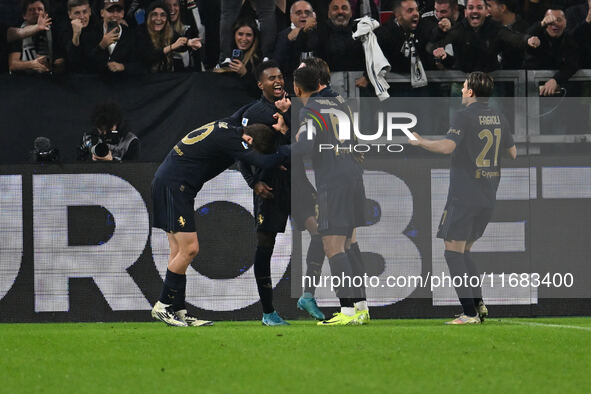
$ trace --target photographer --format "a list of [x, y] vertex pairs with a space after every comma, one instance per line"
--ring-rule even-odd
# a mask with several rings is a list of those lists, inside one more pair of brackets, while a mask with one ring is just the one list
[[92, 132], [83, 135], [79, 158], [80, 160], [109, 161], [138, 160], [140, 151], [140, 142], [136, 135], [128, 131], [123, 119], [122, 113], [118, 105], [112, 102], [107, 102], [96, 105], [91, 118], [94, 128]]

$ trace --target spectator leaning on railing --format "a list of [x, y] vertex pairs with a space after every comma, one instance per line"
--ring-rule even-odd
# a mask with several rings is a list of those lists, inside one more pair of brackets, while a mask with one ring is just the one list
[[91, 55], [92, 50], [97, 46], [100, 39], [100, 30], [101, 26], [96, 22], [91, 14], [91, 10], [89, 0], [68, 0], [68, 16], [70, 20], [70, 25], [63, 34], [59, 44], [63, 46], [66, 57], [66, 67], [68, 72], [81, 73], [86, 73], [96, 71], [96, 65]]
[[138, 56], [144, 67], [151, 72], [181, 71], [182, 69], [175, 68], [175, 64], [173, 52], [185, 52], [190, 48], [196, 50], [200, 48], [201, 44], [199, 38], [192, 38], [182, 37], [172, 29], [168, 8], [164, 2], [157, 1], [150, 4], [146, 12], [146, 22], [145, 26], [141, 27], [138, 35], [137, 46]]
[[[530, 25], [517, 14], [517, 0], [487, 0], [487, 5], [491, 18], [502, 25], [509, 30], [516, 33], [526, 34]], [[505, 47], [501, 53], [501, 69], [518, 69], [522, 68], [524, 56], [523, 50], [519, 48]]]
[[558, 70], [550, 80], [540, 87], [540, 95], [547, 96], [557, 93], [562, 85], [580, 68], [580, 59], [577, 45], [572, 35], [566, 33], [566, 28], [567, 24], [565, 15], [562, 9], [556, 7], [548, 10], [543, 20], [537, 23], [530, 28], [529, 33], [532, 37], [528, 40], [529, 46], [525, 62], [525, 68], [530, 69], [543, 69]]
[[36, 34], [24, 38], [11, 43], [8, 48], [8, 64], [10, 72], [41, 73], [47, 73], [53, 71], [59, 72], [63, 70], [64, 62], [63, 56], [59, 51], [57, 41], [53, 39], [50, 28], [39, 29], [39, 23], [40, 19], [46, 18], [46, 6], [44, 2], [40, 0], [24, 0], [22, 6], [22, 14], [24, 21], [20, 28], [24, 28], [31, 27], [28, 30], [39, 30]]

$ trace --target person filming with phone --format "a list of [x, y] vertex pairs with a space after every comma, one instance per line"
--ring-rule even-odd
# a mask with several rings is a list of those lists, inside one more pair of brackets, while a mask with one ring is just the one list
[[135, 44], [135, 38], [133, 33], [129, 28], [124, 18], [124, 11], [125, 5], [124, 0], [104, 0], [100, 13], [102, 20], [102, 37], [99, 42], [94, 48], [92, 52], [92, 56], [99, 72], [115, 73], [130, 72], [135, 68], [133, 64], [133, 56]]

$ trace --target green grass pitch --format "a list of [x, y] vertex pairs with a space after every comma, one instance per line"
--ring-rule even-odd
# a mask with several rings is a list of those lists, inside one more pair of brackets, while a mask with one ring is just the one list
[[313, 321], [296, 321], [287, 327], [262, 327], [259, 322], [219, 322], [213, 327], [170, 328], [158, 323], [0, 324], [0, 393], [152, 393], [251, 392], [256, 393], [279, 392], [362, 392], [435, 392], [552, 393], [591, 392], [591, 318], [542, 318], [536, 319], [490, 319], [480, 326], [444, 326], [442, 320], [373, 320], [369, 326], [341, 327], [317, 327]]

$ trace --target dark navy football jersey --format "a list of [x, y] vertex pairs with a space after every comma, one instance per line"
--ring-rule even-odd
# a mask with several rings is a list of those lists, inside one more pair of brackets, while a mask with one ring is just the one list
[[501, 157], [507, 149], [514, 145], [510, 125], [501, 113], [490, 108], [486, 103], [476, 102], [455, 114], [446, 137], [457, 144], [451, 158], [450, 183], [448, 201], [469, 205], [488, 207], [494, 206], [501, 173]]
[[[356, 141], [354, 137], [352, 115], [350, 108], [339, 94], [335, 97], [329, 96], [325, 97], [315, 93], [309, 100], [305, 107], [300, 110], [298, 136], [298, 141], [292, 149], [293, 155], [311, 154], [313, 166], [315, 173], [316, 185], [318, 190], [324, 187], [341, 184], [349, 179], [354, 179], [362, 177], [362, 169], [354, 151]], [[350, 139], [341, 139], [338, 117], [324, 111], [329, 110], [338, 110], [348, 118], [350, 126]], [[310, 124], [313, 126], [312, 130], [307, 129]]]
[[214, 121], [189, 132], [184, 138], [175, 145], [158, 169], [155, 176], [163, 178], [172, 183], [180, 183], [190, 186], [195, 194], [200, 190], [204, 183], [218, 175], [232, 165], [237, 159], [258, 167], [265, 168], [277, 166], [289, 157], [289, 147], [283, 147], [278, 152], [267, 155], [262, 155], [250, 149], [242, 137], [242, 127], [233, 126], [224, 121]]

